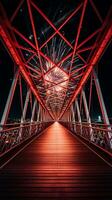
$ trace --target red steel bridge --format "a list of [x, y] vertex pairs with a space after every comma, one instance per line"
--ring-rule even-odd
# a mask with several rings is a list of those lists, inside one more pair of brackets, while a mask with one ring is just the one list
[[[108, 200], [112, 199], [112, 124], [107, 111], [106, 104], [104, 100], [103, 89], [100, 84], [102, 77], [100, 64], [102, 59], [106, 61], [102, 71], [106, 69], [108, 64], [105, 55], [111, 45], [112, 35], [112, 10], [111, 1], [77, 0], [64, 1], [38, 0], [0, 0], [0, 7], [0, 78], [3, 84], [0, 97], [7, 96], [1, 101], [0, 110], [0, 115], [1, 119], [0, 126], [0, 198], [3, 200], [9, 199], [14, 200], [30, 199], [28, 200], [46, 199], [51, 200], [61, 199], [65, 200], [98, 199], [103, 199]], [[10, 83], [6, 81], [11, 73]], [[93, 113], [98, 114], [97, 118], [93, 117]], [[108, 91], [111, 88], [105, 86]], [[107, 79], [112, 76], [108, 75]], [[97, 112], [99, 106], [99, 111]]]

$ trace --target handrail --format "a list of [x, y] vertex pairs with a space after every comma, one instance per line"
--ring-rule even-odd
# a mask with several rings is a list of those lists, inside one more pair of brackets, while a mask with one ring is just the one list
[[19, 124], [19, 126], [11, 127], [12, 128], [1, 129], [0, 132], [0, 157], [1, 157], [15, 147], [22, 143], [26, 140], [32, 137], [32, 136], [36, 136], [37, 135], [43, 130], [51, 124], [51, 122], [40, 122], [34, 121], [36, 122], [31, 122], [26, 124], [24, 123]]
[[[105, 125], [103, 124], [99, 124], [91, 123], [86, 123], [85, 125], [85, 121], [84, 123], [82, 122], [83, 123], [75, 122], [77, 123], [72, 122], [72, 124], [77, 124], [75, 125], [80, 124], [81, 124], [85, 127], [90, 128], [90, 126], [91, 124], [92, 128], [93, 129], [105, 131], [110, 132], [112, 132], [112, 129], [107, 129], [108, 128], [112, 128], [112, 125], [107, 125], [106, 129], [99, 127], [95, 127], [99, 125], [103, 126], [101, 125]], [[86, 125], [88, 124], [89, 124], [90, 125]], [[92, 125], [97, 125], [95, 126]]]
[[92, 123], [82, 122], [83, 123], [75, 122], [63, 122], [61, 121], [62, 124], [76, 134], [82, 137], [87, 140], [93, 144], [94, 144], [101, 149], [102, 149], [107, 152], [108, 152], [108, 154], [112, 156], [112, 125], [106, 125], [105, 127], [105, 124], [96, 123]]
[[[19, 129], [20, 127], [21, 126], [28, 127], [30, 125], [31, 126], [35, 124], [40, 124], [42, 122], [31, 122], [27, 123], [19, 123], [17, 124], [18, 126], [9, 128], [3, 129], [0, 130], [0, 133], [12, 130], [16, 129], [14, 128]], [[15, 126], [15, 124], [6, 124], [9, 125], [14, 125]]]

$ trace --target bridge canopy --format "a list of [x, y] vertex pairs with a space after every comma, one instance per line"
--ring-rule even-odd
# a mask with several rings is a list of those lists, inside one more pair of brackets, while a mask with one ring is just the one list
[[[109, 14], [106, 18], [107, 14], [105, 10], [105, 16], [102, 16], [99, 11], [101, 12], [100, 3], [95, 4], [93, 0], [76, 1], [66, 2], [66, 7], [64, 1], [56, 1], [53, 5], [51, 1], [46, 1], [43, 3], [42, 1], [26, 0], [27, 1], [21, 0], [20, 2], [16, 1], [10, 4], [10, 1], [1, 1], [1, 21], [0, 34], [15, 63], [19, 68], [21, 73], [27, 82], [37, 99], [41, 104], [50, 114], [55, 119], [60, 119], [65, 112], [71, 105], [81, 90], [90, 75], [91, 72], [98, 62], [111, 37], [111, 18]], [[11, 9], [8, 9], [10, 5]]]

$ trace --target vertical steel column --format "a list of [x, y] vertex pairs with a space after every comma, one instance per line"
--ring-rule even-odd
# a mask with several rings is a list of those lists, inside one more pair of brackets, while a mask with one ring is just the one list
[[50, 121], [48, 113], [47, 113], [45, 109], [45, 122]]
[[43, 123], [44, 120], [44, 109], [42, 108], [41, 110], [42, 116], [41, 119]]
[[38, 111], [37, 120], [39, 123], [39, 129], [38, 130], [40, 131], [42, 126], [41, 119], [41, 105], [39, 103]]
[[[80, 125], [80, 134], [82, 134], [82, 122], [80, 112], [78, 101], [76, 98], [75, 103], [77, 112], [78, 120], [78, 121]], [[77, 131], [77, 125], [76, 127], [76, 133]]]
[[72, 105], [70, 108], [70, 122], [74, 121], [73, 120], [72, 109]]
[[73, 105], [72, 103], [71, 109], [73, 122], [75, 122], [75, 117]]
[[40, 114], [39, 119], [40, 117], [40, 122], [42, 122], [42, 108], [40, 104]]
[[89, 125], [90, 129], [90, 140], [93, 141], [94, 141], [94, 138], [91, 124], [91, 119], [89, 113], [89, 111], [86, 98], [85, 92], [86, 91], [82, 90], [82, 97], [83, 99], [85, 112], [87, 121]]
[[35, 98], [32, 111], [31, 122], [35, 121], [34, 120], [34, 117], [36, 108], [37, 100]]
[[72, 108], [71, 106], [73, 119], [73, 124], [75, 132], [76, 132], [76, 126], [75, 115], [73, 105], [72, 103]]
[[36, 105], [36, 116], [37, 114], [36, 122], [37, 126], [36, 127], [36, 132], [38, 132], [38, 106], [39, 102], [37, 102]]
[[69, 127], [71, 131], [72, 129], [72, 110], [70, 106], [69, 118]]
[[69, 124], [69, 108], [67, 112], [68, 116], [67, 114], [67, 120]]
[[103, 118], [104, 122], [106, 125], [110, 125], [109, 119], [107, 113], [104, 101], [101, 89], [98, 77], [96, 72], [95, 71], [94, 69], [93, 74], [94, 80], [97, 93], [99, 102], [100, 104], [101, 111]]
[[10, 110], [12, 102], [14, 95], [14, 94], [16, 87], [19, 75], [19, 70], [17, 70], [14, 76], [10, 90], [7, 100], [4, 111], [2, 116], [1, 123], [0, 121], [1, 125], [2, 125], [6, 124]]
[[78, 101], [77, 98], [75, 102], [77, 112], [78, 118], [78, 122], [81, 123], [82, 122], [80, 112]]
[[72, 117], [71, 108], [70, 106], [69, 113], [69, 122], [72, 122]]
[[45, 122], [45, 110], [43, 108], [43, 122]]
[[86, 117], [88, 123], [91, 124], [91, 119], [89, 113], [89, 111], [86, 98], [85, 92], [86, 91], [82, 90], [82, 96], [84, 104], [84, 106]]
[[[30, 90], [31, 89], [27, 90], [27, 93], [24, 105], [23, 113], [22, 114], [20, 127], [19, 136], [19, 140], [23, 139], [22, 138], [22, 135], [23, 125], [26, 115], [28, 104], [30, 96]], [[30, 128], [29, 131], [30, 133]]]
[[71, 121], [71, 108], [69, 108], [69, 124]]
[[33, 105], [32, 114], [31, 119], [30, 132], [30, 136], [32, 133], [32, 123], [34, 120], [35, 113], [37, 101], [35, 98]]
[[30, 94], [30, 88], [27, 92], [26, 99], [25, 100], [24, 107], [21, 119], [21, 123], [23, 123], [25, 119], [28, 106]]
[[46, 116], [44, 118], [45, 122], [49, 121], [49, 118], [48, 120], [46, 109], [44, 115]]
[[[100, 106], [102, 115], [103, 116], [103, 120], [106, 125], [107, 125], [107, 129], [110, 130], [111, 128], [109, 126], [110, 124], [106, 108], [103, 97], [99, 81], [97, 74], [94, 69], [93, 74], [94, 80], [97, 93]], [[108, 132], [108, 135], [110, 148], [112, 148], [112, 133], [110, 132]]]
[[39, 103], [38, 107], [37, 120], [37, 122], [39, 122], [40, 114], [40, 105]]

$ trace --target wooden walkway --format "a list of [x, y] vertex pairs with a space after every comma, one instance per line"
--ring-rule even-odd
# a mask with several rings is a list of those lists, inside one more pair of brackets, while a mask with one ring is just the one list
[[37, 139], [33, 142], [26, 148], [8, 164], [1, 170], [0, 175], [0, 199], [3, 200], [21, 200], [25, 199], [30, 200], [70, 200], [97, 200], [103, 199], [108, 200], [112, 200], [112, 168], [108, 166], [108, 165], [89, 149], [76, 138], [71, 135], [63, 126], [58, 123], [54, 123]]

